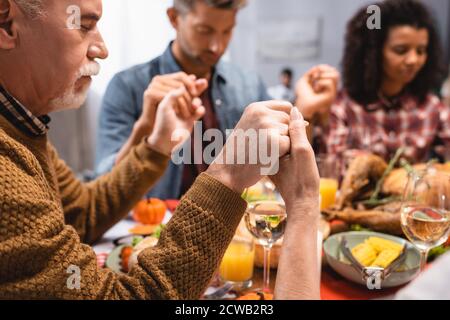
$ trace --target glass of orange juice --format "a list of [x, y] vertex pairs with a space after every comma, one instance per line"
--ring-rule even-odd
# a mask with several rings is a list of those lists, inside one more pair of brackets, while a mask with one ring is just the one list
[[232, 282], [238, 285], [241, 285], [246, 287], [251, 286], [251, 280], [253, 276], [255, 252], [255, 248], [253, 239], [239, 236], [235, 236], [227, 249], [220, 265], [219, 272], [221, 280], [225, 282]]
[[320, 181], [320, 186], [321, 206], [321, 210], [330, 208], [335, 203], [337, 191], [338, 191], [338, 182], [336, 179], [326, 178], [321, 178]]
[[340, 171], [339, 161], [335, 158], [327, 155], [320, 155], [316, 158], [321, 179], [320, 180], [321, 210], [327, 209], [334, 205], [339, 186], [338, 180]]

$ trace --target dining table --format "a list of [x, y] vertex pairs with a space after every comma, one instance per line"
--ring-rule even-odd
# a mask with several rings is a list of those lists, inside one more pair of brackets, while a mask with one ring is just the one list
[[[402, 287], [377, 289], [371, 290], [364, 286], [349, 281], [338, 274], [328, 265], [324, 256], [322, 261], [320, 287], [321, 291], [321, 298], [324, 300], [380, 300], [393, 299], [395, 295]], [[99, 267], [106, 268], [106, 261], [107, 257], [115, 247], [115, 240], [125, 237], [130, 236], [130, 229], [139, 224], [132, 219], [131, 214], [122, 220], [105, 233], [98, 242], [94, 244], [93, 248], [96, 254]], [[252, 286], [248, 289], [251, 290], [263, 287], [263, 268], [255, 267], [252, 280]], [[178, 202], [175, 200], [170, 200], [166, 202], [168, 208], [162, 224], [168, 223]], [[272, 269], [271, 274], [271, 290], [273, 292], [276, 281], [276, 269]], [[213, 292], [218, 288], [211, 286], [206, 291], [207, 294]]]

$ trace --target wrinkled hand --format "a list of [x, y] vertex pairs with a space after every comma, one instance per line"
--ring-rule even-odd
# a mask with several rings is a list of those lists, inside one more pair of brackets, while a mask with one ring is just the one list
[[331, 106], [336, 99], [340, 76], [338, 71], [333, 67], [326, 65], [321, 65], [314, 67], [310, 70], [298, 81], [296, 86], [297, 104], [304, 116], [308, 119], [312, 118], [316, 113], [321, 114], [328, 113]]
[[[307, 138], [305, 123], [303, 117], [297, 108], [293, 108], [291, 114], [289, 129], [289, 133], [291, 145], [290, 154], [280, 160], [280, 168], [278, 173], [271, 178], [285, 201], [288, 212], [295, 217], [302, 214], [313, 214], [314, 218], [318, 218], [319, 208], [319, 187], [320, 179], [318, 169], [316, 164], [314, 152]], [[317, 208], [317, 210], [307, 210], [310, 212], [306, 212], [300, 208]]]
[[[261, 179], [265, 170], [269, 171], [270, 167], [278, 164], [279, 158], [287, 154], [290, 149], [289, 130], [290, 112], [293, 107], [291, 103], [282, 101], [268, 101], [262, 102], [254, 103], [247, 107], [241, 119], [227, 141], [222, 151], [206, 172], [236, 192], [242, 193], [244, 189], [253, 185]], [[264, 131], [268, 133], [266, 141], [258, 136], [256, 141], [249, 142], [250, 139], [246, 138], [246, 143], [239, 147], [238, 139], [241, 134], [251, 132], [253, 129], [257, 134]], [[261, 161], [260, 150], [262, 155], [266, 154], [270, 160], [268, 164]], [[237, 155], [241, 156], [243, 161], [237, 161]], [[234, 161], [227, 161], [231, 158]]]
[[204, 115], [205, 109], [201, 104], [201, 100], [198, 98], [194, 98], [190, 103], [192, 106], [192, 111], [187, 114], [180, 115], [177, 111], [180, 107], [180, 98], [185, 97], [187, 88], [183, 87], [169, 92], [162, 101], [157, 108], [155, 122], [153, 131], [147, 141], [149, 147], [163, 154], [170, 156], [175, 149], [182, 144], [189, 138], [194, 126], [195, 122], [201, 119]]
[[175, 110], [178, 115], [187, 119], [195, 111], [195, 107], [193, 104], [194, 99], [200, 96], [208, 87], [208, 83], [206, 79], [198, 79], [193, 75], [188, 75], [182, 71], [174, 74], [161, 75], [155, 76], [144, 93], [143, 102], [143, 112], [138, 122], [140, 127], [147, 129], [148, 133], [152, 132], [155, 119], [156, 111], [158, 106], [169, 93], [180, 88], [184, 88], [183, 94], [177, 97], [177, 103], [175, 107]]

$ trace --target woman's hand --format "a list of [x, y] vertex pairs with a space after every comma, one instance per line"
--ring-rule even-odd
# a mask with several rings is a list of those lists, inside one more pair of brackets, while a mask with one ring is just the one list
[[318, 208], [319, 204], [319, 187], [320, 179], [315, 157], [314, 152], [307, 138], [306, 129], [306, 125], [302, 115], [297, 108], [293, 108], [291, 112], [291, 118], [289, 128], [289, 133], [291, 144], [290, 154], [280, 160], [280, 166], [279, 173], [272, 178], [272, 179], [285, 201], [291, 220], [298, 218], [303, 219], [302, 215], [308, 215], [306, 218], [318, 219], [318, 210], [311, 210], [306, 211], [301, 209], [305, 207], [312, 208]]
[[319, 174], [312, 148], [307, 139], [304, 119], [296, 107], [291, 112], [291, 118], [289, 132], [291, 143], [290, 155], [281, 160], [279, 173], [272, 179], [280, 191], [285, 201], [288, 216], [281, 255], [280, 256], [274, 297], [276, 299], [289, 300], [320, 299], [320, 279], [318, 249], [318, 228], [320, 212], [319, 207]]
[[333, 103], [336, 99], [340, 76], [339, 72], [333, 67], [326, 65], [321, 65], [314, 67], [310, 70], [297, 82], [296, 89], [296, 93], [297, 99], [296, 104], [306, 119], [311, 119], [316, 114], [324, 114], [328, 112]]

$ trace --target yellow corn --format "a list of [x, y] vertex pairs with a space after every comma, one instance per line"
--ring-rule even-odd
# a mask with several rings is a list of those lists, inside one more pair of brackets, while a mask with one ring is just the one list
[[400, 252], [395, 250], [387, 249], [382, 251], [371, 265], [372, 267], [376, 267], [387, 268], [400, 254]]
[[386, 250], [391, 250], [400, 253], [403, 249], [403, 245], [396, 242], [376, 237], [369, 237], [365, 242], [371, 246], [378, 254]]
[[365, 243], [361, 243], [353, 248], [351, 251], [353, 255], [361, 264], [365, 266], [369, 266], [374, 262], [377, 257], [377, 253], [369, 244]]

